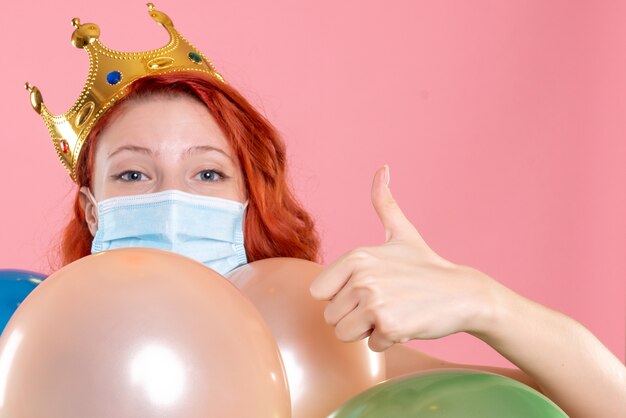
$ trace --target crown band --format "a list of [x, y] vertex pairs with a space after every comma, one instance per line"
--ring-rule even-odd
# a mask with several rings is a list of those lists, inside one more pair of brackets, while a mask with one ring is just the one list
[[170, 36], [169, 43], [159, 49], [143, 52], [120, 52], [108, 48], [99, 41], [100, 31], [98, 25], [91, 23], [81, 24], [78, 18], [71, 19], [72, 24], [75, 28], [71, 41], [73, 46], [86, 50], [90, 60], [90, 67], [87, 80], [78, 99], [69, 111], [61, 115], [52, 115], [44, 105], [41, 91], [26, 81], [25, 87], [30, 93], [30, 99], [33, 109], [41, 115], [52, 139], [59, 159], [71, 177], [76, 182], [76, 165], [82, 148], [86, 139], [98, 119], [128, 92], [127, 87], [138, 79], [148, 75], [180, 71], [192, 71], [205, 73], [225, 83], [224, 79], [206, 57], [177, 32], [170, 18], [164, 13], [155, 9], [153, 3], [147, 3], [149, 15], [166, 29]]

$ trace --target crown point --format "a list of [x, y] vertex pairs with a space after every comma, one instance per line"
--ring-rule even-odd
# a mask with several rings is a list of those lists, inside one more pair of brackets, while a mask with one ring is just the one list
[[72, 44], [77, 48], [83, 48], [98, 39], [100, 35], [100, 29], [96, 24], [92, 23], [80, 24], [80, 19], [74, 18], [72, 22], [76, 28], [72, 35]]
[[26, 82], [25, 87], [30, 93], [30, 98], [31, 104], [33, 108], [37, 113], [41, 114], [43, 101], [41, 93], [37, 87], [32, 85], [28, 82]]
[[147, 5], [149, 9], [149, 13], [152, 18], [158, 23], [166, 27], [171, 26], [173, 26], [173, 23], [169, 17], [164, 13], [160, 11], [156, 10], [153, 3], [147, 3]]

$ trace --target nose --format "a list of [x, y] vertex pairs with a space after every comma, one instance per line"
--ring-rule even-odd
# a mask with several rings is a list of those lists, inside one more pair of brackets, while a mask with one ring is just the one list
[[155, 192], [159, 192], [167, 190], [178, 190], [191, 193], [193, 192], [185, 180], [183, 175], [175, 170], [173, 167], [162, 172], [162, 175]]

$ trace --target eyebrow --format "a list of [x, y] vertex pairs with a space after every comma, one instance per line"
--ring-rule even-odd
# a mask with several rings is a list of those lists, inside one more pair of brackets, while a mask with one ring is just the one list
[[[232, 158], [225, 152], [222, 149], [207, 145], [203, 145], [201, 146], [195, 146], [189, 148], [183, 152], [183, 156], [187, 156], [203, 152], [215, 151], [221, 153], [225, 156], [232, 161]], [[110, 153], [107, 158], [110, 158], [115, 155], [125, 150], [130, 151], [137, 152], [149, 155], [159, 154], [150, 149], [135, 145], [125, 145], [116, 149]]]

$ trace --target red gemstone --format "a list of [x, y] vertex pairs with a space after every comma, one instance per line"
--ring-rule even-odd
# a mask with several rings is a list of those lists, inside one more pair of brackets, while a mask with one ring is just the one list
[[67, 153], [69, 149], [69, 147], [67, 141], [63, 140], [60, 143], [62, 152], [65, 153]]

